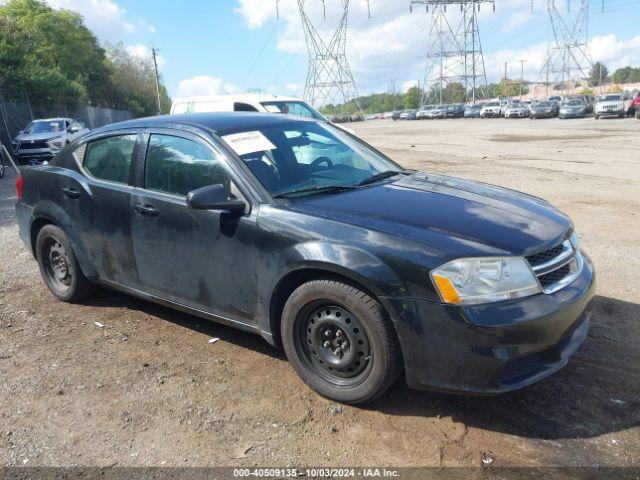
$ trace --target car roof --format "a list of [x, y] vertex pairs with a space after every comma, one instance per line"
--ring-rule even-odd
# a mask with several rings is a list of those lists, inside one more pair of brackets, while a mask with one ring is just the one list
[[293, 122], [317, 122], [315, 119], [299, 117], [293, 115], [258, 112], [210, 112], [208, 113], [191, 113], [140, 118], [112, 124], [96, 129], [93, 133], [107, 132], [112, 130], [132, 128], [163, 127], [171, 128], [179, 126], [200, 127], [216, 132], [232, 131], [238, 129], [248, 129]]

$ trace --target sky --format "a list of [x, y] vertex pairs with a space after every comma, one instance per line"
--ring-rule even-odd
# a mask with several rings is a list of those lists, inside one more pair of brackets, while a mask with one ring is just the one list
[[[245, 92], [250, 89], [259, 89], [266, 92], [301, 96], [307, 68], [307, 51], [296, 0], [280, 0], [276, 18], [276, 0], [47, 0], [53, 7], [70, 9], [82, 14], [88, 27], [103, 41], [123, 42], [132, 54], [146, 56], [153, 45], [160, 51], [159, 62], [161, 73], [171, 96], [179, 96]], [[398, 90], [405, 90], [423, 78], [429, 18], [421, 7], [409, 12], [409, 0], [370, 0], [371, 19], [368, 14], [366, 0], [351, 0], [347, 38], [347, 56], [360, 94], [388, 91], [392, 85]], [[532, 81], [539, 80], [551, 32], [546, 11], [547, 0], [495, 0], [495, 13], [488, 5], [481, 9], [478, 20], [488, 80], [493, 81], [503, 76], [506, 61], [508, 77], [519, 78], [521, 73], [520, 59], [524, 59], [524, 77]], [[640, 66], [640, 0], [588, 0], [590, 5], [589, 24], [589, 49], [593, 61], [602, 61], [611, 71], [627, 65]], [[321, 0], [305, 0], [311, 17], [324, 39], [335, 29], [343, 0], [325, 0], [326, 18], [323, 13]], [[555, 0], [562, 11], [575, 11], [578, 0]]]

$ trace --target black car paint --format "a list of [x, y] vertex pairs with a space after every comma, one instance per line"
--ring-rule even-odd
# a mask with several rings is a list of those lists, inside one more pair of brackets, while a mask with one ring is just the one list
[[[23, 197], [16, 206], [21, 238], [32, 247], [37, 229], [44, 222], [56, 222], [69, 236], [82, 270], [89, 279], [134, 295], [260, 334], [273, 345], [279, 343], [278, 321], [283, 301], [294, 286], [316, 276], [335, 276], [357, 284], [380, 300], [393, 322], [402, 348], [408, 384], [414, 387], [493, 394], [524, 386], [560, 368], [584, 336], [562, 343], [575, 332], [585, 333], [588, 324], [584, 310], [595, 289], [593, 269], [585, 254], [585, 267], [579, 278], [560, 292], [493, 304], [465, 307], [442, 304], [428, 276], [431, 270], [455, 258], [497, 255], [528, 255], [547, 250], [572, 234], [572, 221], [543, 200], [503, 188], [441, 176], [416, 173], [408, 177], [400, 176], [344, 193], [274, 200], [216, 133], [286, 121], [276, 114], [236, 113], [160, 117], [123, 122], [94, 131], [79, 142], [119, 133], [138, 134], [128, 187], [93, 179], [84, 173], [73, 156], [77, 143], [66, 149], [49, 166], [23, 168]], [[249, 206], [244, 216], [230, 216], [220, 212], [189, 210], [184, 198], [150, 192], [142, 189], [146, 141], [151, 132], [171, 133], [200, 141], [218, 154]], [[540, 372], [507, 384], [499, 380], [506, 365], [522, 357], [555, 349], [555, 355]], [[156, 209], [155, 215], [143, 215], [135, 210], [140, 205]]]

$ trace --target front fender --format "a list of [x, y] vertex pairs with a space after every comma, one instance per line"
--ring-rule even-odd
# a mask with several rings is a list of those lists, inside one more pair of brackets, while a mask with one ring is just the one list
[[279, 252], [277, 269], [272, 263], [257, 269], [260, 281], [257, 322], [260, 330], [277, 336], [279, 332], [272, 332], [272, 304], [276, 299], [281, 287], [291, 275], [304, 275], [305, 271], [309, 271], [309, 279], [316, 278], [319, 271], [345, 278], [363, 287], [377, 297], [406, 297], [406, 286], [397, 274], [381, 259], [358, 247], [315, 240], [292, 245]]

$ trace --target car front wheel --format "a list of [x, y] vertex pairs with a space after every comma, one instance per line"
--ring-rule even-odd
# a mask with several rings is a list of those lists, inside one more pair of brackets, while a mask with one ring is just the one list
[[36, 244], [36, 255], [41, 274], [48, 288], [58, 299], [68, 302], [75, 302], [85, 297], [94, 291], [95, 286], [86, 278], [80, 268], [69, 240], [63, 230], [54, 225], [45, 225], [38, 233]]
[[363, 404], [374, 400], [383, 394], [397, 380], [402, 368], [401, 356], [395, 332], [380, 303], [365, 292], [344, 283], [332, 280], [314, 280], [300, 286], [291, 295], [285, 305], [282, 316], [281, 332], [283, 345], [287, 356], [297, 373], [308, 386], [322, 395], [340, 402], [352, 404]]

